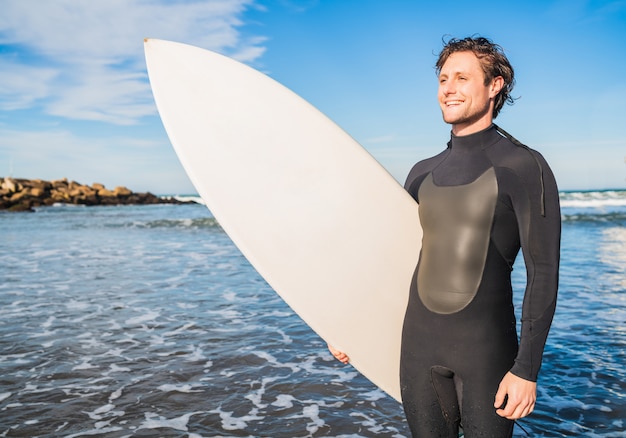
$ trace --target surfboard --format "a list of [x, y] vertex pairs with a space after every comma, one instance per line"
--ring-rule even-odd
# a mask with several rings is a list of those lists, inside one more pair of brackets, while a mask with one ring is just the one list
[[417, 205], [401, 186], [365, 149], [327, 117], [299, 96], [265, 74], [225, 56], [193, 46], [164, 40], [146, 39], [144, 47], [149, 78], [157, 108], [168, 136], [189, 178], [211, 212], [234, 243], [257, 271], [297, 314], [324, 340], [349, 355], [351, 364], [366, 377], [396, 400], [400, 400], [399, 369], [401, 332], [411, 278], [418, 259], [422, 239]]

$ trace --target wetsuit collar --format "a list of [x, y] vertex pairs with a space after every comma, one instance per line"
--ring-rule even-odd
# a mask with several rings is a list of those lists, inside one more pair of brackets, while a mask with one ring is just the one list
[[487, 128], [481, 131], [465, 136], [457, 136], [451, 133], [451, 139], [447, 146], [450, 148], [461, 148], [465, 149], [474, 148], [478, 148], [483, 149], [497, 142], [497, 141], [503, 137], [497, 132], [496, 125], [492, 124]]

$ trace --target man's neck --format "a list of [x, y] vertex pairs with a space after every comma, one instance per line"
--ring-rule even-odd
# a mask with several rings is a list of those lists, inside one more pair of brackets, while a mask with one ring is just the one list
[[492, 125], [493, 121], [492, 117], [488, 117], [480, 120], [476, 122], [468, 124], [452, 124], [452, 133], [456, 136], [467, 136], [486, 129]]

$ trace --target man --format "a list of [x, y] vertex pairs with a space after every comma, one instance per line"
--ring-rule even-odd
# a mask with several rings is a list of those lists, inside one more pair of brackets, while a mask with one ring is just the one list
[[[536, 398], [536, 381], [548, 332], [556, 306], [560, 236], [560, 216], [557, 186], [549, 167], [541, 155], [523, 145], [492, 123], [506, 101], [513, 104], [510, 94], [514, 84], [514, 72], [502, 49], [487, 38], [451, 39], [444, 47], [436, 64], [439, 80], [438, 98], [444, 121], [452, 126], [451, 139], [446, 150], [415, 165], [408, 175], [405, 187], [420, 205], [419, 213], [424, 235], [420, 257], [413, 279], [403, 328], [400, 377], [404, 409], [413, 437], [457, 437], [461, 427], [465, 437], [511, 437], [514, 421], [532, 413]], [[510, 271], [521, 246], [527, 270], [519, 348], [513, 307]], [[345, 355], [330, 348], [336, 358], [346, 362]]]

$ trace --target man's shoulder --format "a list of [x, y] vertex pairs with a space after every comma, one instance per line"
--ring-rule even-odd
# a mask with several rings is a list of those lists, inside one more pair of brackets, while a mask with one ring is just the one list
[[549, 181], [554, 181], [554, 177], [551, 168], [541, 153], [535, 149], [523, 144], [516, 140], [503, 136], [501, 140], [499, 141], [486, 151], [494, 167], [502, 169], [509, 173], [515, 174], [519, 181], [527, 185], [532, 186], [538, 183], [541, 187]]
[[419, 178], [419, 177], [432, 171], [441, 161], [445, 157], [448, 152], [447, 148], [436, 155], [419, 161], [413, 166], [408, 175], [406, 179], [405, 187], [410, 186], [412, 182]]
[[529, 146], [510, 136], [503, 135], [501, 139], [489, 148], [486, 151], [495, 166], [512, 167], [512, 168], [530, 166], [537, 166], [538, 162], [543, 165], [547, 165], [546, 161], [539, 151]]

